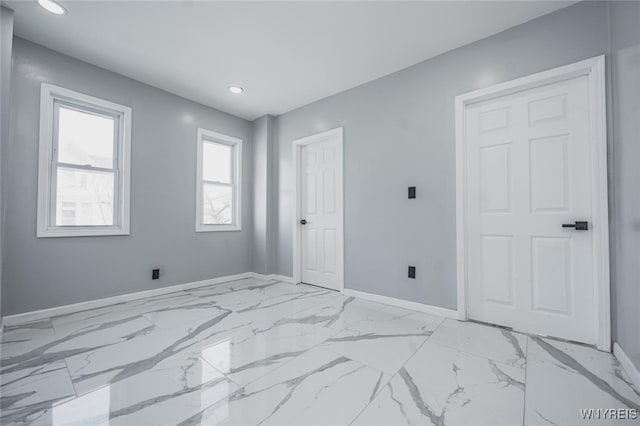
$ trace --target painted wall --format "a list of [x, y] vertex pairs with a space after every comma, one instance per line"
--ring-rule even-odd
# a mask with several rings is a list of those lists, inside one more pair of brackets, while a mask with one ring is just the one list
[[614, 188], [612, 215], [614, 230], [612, 234], [613, 310], [614, 336], [625, 352], [640, 370], [640, 317], [638, 313], [640, 305], [640, 171], [637, 164], [640, 157], [640, 3], [628, 2], [615, 2], [610, 5], [611, 29], [611, 73], [613, 93], [613, 111], [612, 118]]
[[[243, 191], [243, 230], [238, 232], [195, 233], [195, 192], [196, 128], [201, 127], [243, 139], [243, 181], [250, 185], [252, 153], [249, 122], [167, 93], [163, 91], [71, 58], [18, 38], [14, 38], [11, 106], [13, 111], [9, 137], [2, 160], [5, 212], [5, 263], [2, 271], [5, 315], [244, 272], [251, 271], [252, 223], [251, 190]], [[36, 208], [40, 83], [47, 82], [128, 106], [133, 108], [132, 130], [131, 236], [58, 238], [36, 239]], [[152, 267], [161, 267], [161, 280], [151, 281]]]
[[269, 274], [273, 267], [274, 253], [273, 247], [274, 241], [273, 211], [273, 156], [274, 134], [274, 116], [266, 115], [252, 122], [253, 168], [253, 216], [254, 232], [252, 258], [253, 272]]
[[[15, 38], [10, 142], [2, 142], [2, 176], [5, 212], [4, 235], [4, 315], [247, 271], [292, 275], [291, 231], [294, 189], [291, 141], [338, 126], [345, 126], [345, 223], [346, 287], [455, 309], [455, 188], [454, 97], [458, 94], [605, 53], [609, 55], [608, 74], [611, 85], [609, 119], [611, 167], [612, 282], [614, 337], [640, 367], [640, 338], [637, 309], [640, 304], [640, 196], [637, 186], [640, 176], [635, 160], [640, 156], [640, 4], [583, 2], [366, 84], [276, 117], [266, 116], [250, 123]], [[42, 80], [133, 107], [132, 230], [131, 236], [35, 239], [39, 87]], [[244, 156], [243, 231], [200, 234], [194, 233], [195, 128], [203, 127], [242, 138], [245, 142]], [[6, 61], [6, 13], [3, 7], [2, 64], [4, 73]], [[160, 281], [150, 281], [150, 269], [159, 265], [163, 271]], [[406, 200], [406, 186], [418, 187], [418, 199]], [[408, 264], [417, 266], [417, 280], [405, 279]], [[7, 94], [3, 73], [2, 95]]]
[[[0, 109], [0, 180], [3, 184], [1, 161], [3, 157], [2, 149], [9, 136], [9, 125], [10, 113], [9, 115], [11, 68], [12, 45], [13, 29], [13, 11], [4, 7], [0, 7]], [[0, 189], [0, 318], [4, 311], [1, 309], [2, 301], [2, 261], [4, 253], [4, 234], [2, 230], [2, 224], [4, 216], [4, 212], [1, 193], [5, 189]], [[0, 188], [5, 188], [2, 184]]]
[[[275, 273], [292, 276], [292, 231], [294, 192], [294, 175], [291, 146], [292, 140], [344, 125], [345, 149], [345, 283], [348, 288], [449, 308], [456, 308], [455, 191], [455, 155], [454, 96], [480, 88], [607, 53], [609, 48], [607, 3], [583, 2], [439, 56], [385, 77], [281, 115], [277, 123], [277, 261]], [[407, 186], [417, 186], [417, 200], [407, 200]], [[417, 279], [406, 278], [408, 265], [417, 266]]]

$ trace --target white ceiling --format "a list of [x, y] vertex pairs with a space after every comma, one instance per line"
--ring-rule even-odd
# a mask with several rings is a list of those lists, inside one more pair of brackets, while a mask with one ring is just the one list
[[[566, 6], [574, 1], [509, 1], [495, 2], [473, 1], [407, 2], [293, 2], [131, 1], [61, 1], [68, 10], [66, 16], [55, 16], [40, 8], [35, 1], [4, 1], [15, 13], [15, 33], [19, 36], [61, 52], [198, 102], [250, 120], [265, 114], [279, 114], [407, 67], [444, 52], [496, 33]], [[228, 93], [227, 86], [234, 83], [244, 86], [247, 91], [239, 96]]]

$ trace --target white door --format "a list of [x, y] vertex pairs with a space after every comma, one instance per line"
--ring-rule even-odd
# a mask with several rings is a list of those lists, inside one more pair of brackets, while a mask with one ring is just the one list
[[340, 225], [342, 210], [342, 183], [340, 141], [336, 136], [301, 146], [300, 156], [300, 224], [300, 276], [301, 282], [341, 291], [341, 249], [342, 239]]
[[[511, 327], [521, 331], [559, 337], [591, 344], [595, 343], [596, 309], [593, 270], [592, 178], [588, 76], [582, 76], [467, 106], [466, 112], [467, 164], [467, 242], [468, 246], [467, 271], [469, 314], [472, 319]], [[588, 230], [582, 230], [571, 227], [578, 221], [588, 222]]]

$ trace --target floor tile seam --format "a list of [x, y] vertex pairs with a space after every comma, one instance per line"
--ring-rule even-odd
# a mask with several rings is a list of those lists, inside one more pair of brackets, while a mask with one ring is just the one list
[[[82, 323], [83, 320], [72, 321], [63, 323], [58, 325], [52, 324], [54, 330], [54, 334], [62, 336], [69, 335], [76, 332], [89, 327], [97, 327], [109, 322], [118, 321], [122, 321], [126, 319], [130, 321], [140, 318], [145, 320], [153, 325], [156, 325], [150, 321], [146, 316], [146, 315], [154, 311], [147, 312], [143, 312], [133, 313], [130, 316], [116, 320], [107, 320], [94, 323], [81, 327], [75, 329], [71, 328], [66, 332], [62, 332], [65, 326], [75, 323]], [[131, 313], [126, 310], [123, 312]]]
[[[177, 290], [158, 295], [122, 301], [123, 302], [117, 302], [101, 306], [70, 312], [66, 314], [54, 315], [46, 317], [51, 322], [53, 327], [55, 328], [53, 320], [59, 317], [68, 317], [80, 313], [120, 306], [125, 310], [133, 310], [145, 303], [152, 299], [166, 297], [180, 293], [184, 293], [186, 295], [191, 295], [185, 290]], [[76, 321], [68, 321], [61, 324], [68, 324]], [[87, 302], [93, 302], [91, 300]]]
[[[57, 332], [56, 328], [53, 321], [56, 317], [69, 316], [74, 314], [112, 307], [120, 305], [126, 305], [132, 303], [143, 303], [151, 299], [182, 293], [191, 296], [191, 290], [198, 289], [202, 289], [208, 287], [214, 287], [222, 284], [244, 280], [250, 278], [243, 278], [241, 279], [233, 280], [196, 288], [192, 289], [177, 290], [154, 296], [149, 296], [142, 298], [113, 303], [98, 307], [80, 310], [66, 314], [48, 316], [42, 319], [50, 322], [52, 328]], [[154, 311], [141, 313], [140, 315], [145, 315]], [[135, 306], [126, 309], [135, 309]], [[67, 324], [75, 321], [71, 321], [62, 324]]]
[[[109, 382], [103, 384], [96, 388], [80, 394], [77, 389], [71, 373], [68, 361], [69, 357], [63, 359], [67, 373], [69, 377], [75, 393], [76, 397], [85, 395], [96, 390], [110, 385]], [[204, 360], [198, 353], [198, 349], [193, 350], [185, 349], [184, 351], [180, 351], [170, 358], [178, 358], [181, 356], [186, 357], [195, 355]], [[143, 315], [139, 317], [146, 320], [149, 325], [161, 331], [164, 330]], [[130, 340], [120, 340], [107, 345], [110, 346], [115, 346], [132, 341]], [[89, 356], [93, 354], [98, 348], [74, 356], [79, 356], [84, 355]], [[137, 373], [140, 374], [153, 370], [153, 368]], [[209, 366], [210, 363], [206, 362]]]
[[[623, 393], [615, 388], [615, 381], [612, 385], [604, 376], [608, 377], [609, 376], [625, 384], [622, 388], [625, 393], [630, 389], [630, 396], [624, 396], [631, 400], [637, 399], [640, 404], [640, 392], [638, 392], [632, 384], [615, 376], [615, 374], [607, 370], [603, 371], [599, 368], [595, 372], [593, 368], [588, 368], [581, 362], [584, 368], [600, 379], [610, 384], [618, 393]], [[534, 356], [532, 360], [531, 364], [536, 363], [545, 366], [550, 366], [562, 369], [562, 371], [567, 373], [585, 383], [590, 387], [595, 385], [583, 375], [571, 368], [567, 368], [567, 366], [552, 359], [543, 359]], [[527, 365], [529, 365], [529, 361], [527, 359]]]
[[[202, 355], [197, 354], [194, 356], [197, 356], [200, 360], [223, 376], [224, 377], [229, 381], [234, 384], [240, 389], [244, 387], [226, 374], [217, 368], [210, 362], [203, 357]], [[229, 394], [236, 392], [234, 391]]]
[[385, 388], [389, 387], [391, 383], [398, 375], [401, 369], [405, 367], [406, 365], [427, 342], [430, 336], [427, 337], [427, 338], [403, 364], [395, 373], [391, 374], [389, 379], [386, 384], [382, 388], [378, 390], [377, 394], [374, 397], [358, 414], [350, 424], [351, 425], [358, 420], [358, 419], [369, 406], [375, 402], [375, 401]]
[[[200, 287], [196, 287], [191, 289], [183, 290], [189, 295], [197, 297], [204, 297], [198, 294], [206, 291], [209, 289], [214, 289], [217, 287], [227, 284], [244, 280], [246, 279], [239, 279], [241, 280], [228, 281], [215, 284], [208, 285]], [[238, 292], [243, 290], [252, 291], [251, 289], [247, 290], [246, 288], [227, 288], [226, 291], [219, 293], [207, 295], [210, 297], [222, 295], [230, 293]], [[270, 282], [264, 282], [268, 284]]]
[[66, 373], [71, 384], [74, 392], [74, 396], [76, 399], [79, 395], [78, 391], [73, 380], [73, 376], [71, 375], [69, 366], [67, 362], [67, 358], [64, 358], [63, 360], [65, 368]]
[[[302, 353], [290, 359], [283, 362], [272, 370], [267, 371], [259, 376], [254, 378], [250, 381], [243, 385], [233, 380], [226, 374], [214, 367], [211, 363], [207, 361], [207, 364], [211, 365], [217, 371], [224, 375], [230, 380], [241, 388], [245, 388], [250, 385], [268, 375], [273, 373], [289, 364], [313, 349], [320, 347], [323, 344], [331, 337], [336, 335], [339, 331], [304, 350]], [[329, 330], [334, 331], [334, 329], [323, 327]], [[326, 351], [326, 348], [320, 348]], [[333, 350], [329, 352], [335, 353]], [[336, 355], [345, 356], [340, 354]]]
[[[383, 388], [379, 390], [375, 397], [363, 408], [350, 424], [353, 424], [362, 414], [377, 398], [380, 394], [384, 388], [388, 387], [393, 380], [399, 373], [402, 368], [405, 368], [408, 363], [414, 359], [419, 351], [428, 343], [431, 336], [428, 336], [425, 340], [404, 363], [389, 379]], [[449, 349], [455, 350], [469, 356], [476, 358], [484, 359], [488, 361], [496, 361], [491, 359], [474, 354], [467, 353], [462, 351], [432, 342], [434, 344], [437, 346]], [[523, 421], [523, 426], [524, 426], [524, 407], [526, 395], [526, 369], [525, 372], [525, 390], [523, 393], [523, 411], [522, 415]], [[437, 330], [444, 321], [442, 321], [438, 327], [433, 331], [431, 335]], [[500, 363], [502, 365], [509, 366], [511, 365]], [[510, 366], [514, 368], [518, 367]]]
[[[354, 321], [349, 323], [350, 324], [345, 325], [341, 331], [348, 331], [352, 332], [363, 333], [363, 331], [353, 328], [351, 328], [361, 322], [368, 321], [376, 321], [376, 319], [366, 318], [363, 319]], [[428, 339], [426, 340], [430, 339], [433, 334], [439, 329], [446, 319], [446, 318], [442, 317], [442, 319], [436, 326], [429, 334], [424, 336]], [[379, 321], [383, 321], [385, 320], [381, 320]], [[425, 343], [423, 341], [423, 343], [421, 345]]]
[[[441, 347], [452, 349], [465, 354], [472, 355], [482, 358], [487, 359], [505, 366], [517, 368], [525, 369], [528, 362], [529, 340], [532, 336], [522, 333], [518, 333], [525, 337], [525, 345], [526, 343], [524, 362], [525, 360], [525, 365], [521, 367], [514, 365], [482, 355], [478, 354], [450, 345], [435, 341], [432, 341], [431, 343]], [[432, 337], [445, 322], [449, 320], [459, 322], [466, 322], [453, 319], [445, 318], [440, 324], [431, 334], [429, 337], [430, 341]]]
[[[351, 357], [338, 352], [329, 348], [319, 346], [323, 343], [317, 345], [305, 352], [305, 353], [313, 349], [317, 349], [337, 355], [346, 359], [358, 365], [372, 370], [384, 376], [388, 376], [388, 380], [386, 381], [385, 385], [380, 388], [376, 393], [372, 399], [363, 406], [361, 410], [357, 413], [353, 420], [350, 424], [352, 424], [360, 415], [377, 397], [384, 388], [389, 384], [392, 379], [397, 373], [397, 371], [393, 374], [383, 371], [376, 367], [370, 365], [362, 361], [357, 360]], [[303, 353], [298, 356], [304, 355]], [[266, 373], [268, 374], [272, 372]]]
[[[177, 293], [184, 293], [191, 296], [190, 290], [199, 289], [209, 287], [214, 287], [218, 285], [245, 280], [252, 278], [242, 278], [234, 280], [226, 281], [216, 284], [209, 285], [192, 289], [177, 290], [154, 296], [149, 296], [142, 298], [129, 300], [121, 302], [116, 302], [93, 308], [83, 309], [65, 314], [53, 315], [46, 316], [41, 319], [24, 323], [25, 325], [36, 321], [48, 321], [55, 334], [57, 334], [57, 330], [53, 322], [54, 318], [68, 316], [79, 313], [84, 312], [117, 306], [118, 305], [125, 305], [129, 303], [141, 303], [153, 298], [165, 296]], [[279, 282], [276, 280], [270, 280], [266, 282], [274, 281]], [[68, 322], [62, 324], [68, 324]], [[91, 300], [87, 302], [93, 301]]]
[[[26, 325], [31, 323], [17, 324], [15, 329], [10, 331], [9, 337], [14, 338], [13, 334], [17, 334], [22, 333], [29, 330], [40, 330], [45, 331], [50, 329], [54, 335], [57, 332], [54, 328], [52, 323], [51, 318], [44, 318], [41, 320], [33, 321], [30, 323], [44, 321], [49, 323], [49, 326], [46, 328], [41, 328], [21, 327], [22, 325]], [[2, 335], [2, 339], [0, 341], [0, 345], [8, 342], [3, 341], [7, 338], [7, 333], [3, 331]], [[19, 328], [24, 328], [25, 330], [18, 331]]]
[[529, 351], [531, 346], [530, 343], [530, 336], [526, 336], [527, 346], [525, 350], [525, 367], [524, 390], [524, 397], [522, 417], [522, 426], [525, 426], [526, 415], [527, 393], [529, 385], [527, 379], [528, 375], [528, 371], [530, 367], [529, 358]]
[[[314, 308], [314, 307], [318, 306], [317, 304], [316, 306], [312, 306], [310, 307], [293, 310], [286, 315], [295, 315], [308, 309]], [[282, 306], [286, 306], [289, 302], [293, 302], [293, 300], [289, 300], [285, 302], [284, 302], [281, 304], [276, 304], [263, 308], [264, 309], [269, 309], [275, 306], [281, 305]], [[269, 299], [264, 299], [267, 300]]]
[[325, 307], [334, 302], [330, 300], [327, 301], [319, 304], [318, 305], [305, 308], [299, 311], [293, 312], [292, 315], [297, 314], [299, 314], [309, 310], [316, 309], [320, 309]]
[[[241, 281], [250, 279], [252, 278], [244, 278], [242, 279], [222, 282], [220, 283], [208, 285], [191, 289], [183, 290], [190, 295], [198, 297], [197, 293], [204, 291], [211, 288], [215, 288], [222, 285]], [[238, 288], [230, 288], [226, 291], [218, 294], [209, 295], [212, 296], [222, 295], [224, 294], [242, 291], [244, 290], [251, 291], [257, 290], [258, 289]], [[265, 281], [260, 281], [261, 284], [274, 284], [278, 282], [277, 280], [269, 280]]]
[[320, 347], [321, 350], [335, 354], [345, 358], [352, 362], [364, 367], [368, 368], [384, 376], [388, 376], [388, 379], [384, 385], [385, 386], [380, 387], [370, 400], [361, 408], [353, 418], [353, 419], [348, 425], [352, 425], [360, 416], [367, 407], [374, 402], [383, 390], [383, 389], [387, 387], [392, 380], [398, 373], [399, 370], [392, 374], [388, 373], [368, 364], [345, 355], [337, 352], [328, 348]]
[[[344, 328], [354, 331], [359, 331], [348, 327], [352, 327], [359, 323], [363, 323], [366, 321], [372, 322], [373, 321], [383, 321], [385, 322], [390, 321], [394, 321], [403, 318], [380, 319], [368, 317], [362, 319], [351, 322]], [[430, 337], [443, 323], [447, 319], [443, 317], [439, 317], [441, 319], [428, 337]], [[415, 311], [415, 313], [421, 313], [416, 311]], [[411, 316], [414, 313], [412, 312]], [[378, 312], [380, 311], [376, 311], [376, 313]]]
[[317, 348], [321, 349], [325, 351], [331, 352], [337, 355], [343, 356], [345, 355], [335, 353], [334, 351], [330, 351], [326, 348], [319, 347], [326, 342], [329, 337], [308, 348], [298, 355], [290, 359], [283, 362], [272, 370], [267, 371], [259, 376], [246, 383], [245, 385], [241, 385], [234, 381], [234, 383], [238, 384], [241, 388], [245, 388], [250, 385], [266, 376], [275, 372], [286, 366], [288, 364], [301, 357], [310, 351]]
[[493, 362], [502, 366], [523, 370], [525, 370], [526, 366], [528, 363], [525, 357], [525, 366], [519, 366], [507, 363], [503, 361], [492, 358], [487, 356], [461, 349], [452, 345], [443, 344], [443, 343], [435, 341], [427, 341], [431, 345], [439, 346], [438, 347], [456, 351], [465, 355], [470, 356], [476, 358], [480, 358], [489, 361]]
[[[366, 365], [366, 366], [391, 376], [395, 375], [406, 363], [409, 359], [413, 357], [417, 351], [427, 341], [427, 336], [425, 336], [425, 341], [421, 342], [417, 349], [410, 355], [405, 363], [395, 371], [393, 372], [388, 372], [384, 371], [377, 367], [370, 365], [363, 361], [356, 360], [349, 356], [343, 353], [338, 349], [330, 347], [322, 347], [321, 349], [325, 350], [352, 360], [359, 363]], [[324, 344], [326, 342], [320, 344]]]
[[[269, 309], [279, 305], [284, 306], [288, 306], [286, 305], [290, 303], [288, 302], [293, 302], [297, 299], [292, 299], [281, 303], [277, 303], [269, 306], [258, 308], [261, 309]], [[302, 309], [295, 310], [289, 313], [292, 315], [296, 314], [310, 308], [300, 308]], [[279, 297], [283, 296], [281, 295], [279, 296], [273, 296], [264, 298], [260, 298], [260, 302]], [[303, 294], [305, 293], [301, 293], [299, 294]], [[312, 308], [314, 307], [309, 307]]]
[[[307, 309], [308, 308], [303, 308], [305, 309], [300, 309], [293, 312], [291, 313], [294, 315], [299, 313]], [[327, 295], [318, 295], [318, 297], [325, 297], [325, 298], [330, 296], [333, 297], [333, 295], [329, 294], [325, 294]], [[317, 304], [316, 306], [318, 306]], [[328, 302], [328, 299], [327, 300]]]

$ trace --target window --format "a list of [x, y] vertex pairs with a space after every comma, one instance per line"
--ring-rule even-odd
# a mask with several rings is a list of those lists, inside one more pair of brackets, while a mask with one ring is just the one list
[[42, 84], [41, 94], [40, 151], [39, 157], [37, 237], [52, 237], [111, 235], [129, 235], [130, 132], [131, 108], [47, 84]]
[[241, 229], [240, 218], [242, 140], [203, 129], [198, 129], [197, 142], [197, 180], [196, 203], [196, 232], [217, 231], [232, 231]]

